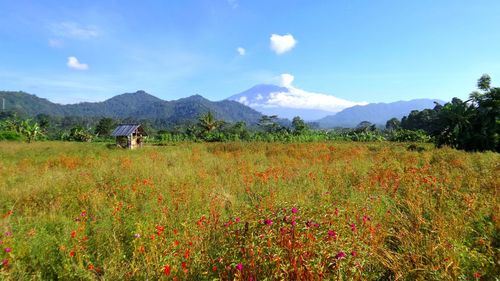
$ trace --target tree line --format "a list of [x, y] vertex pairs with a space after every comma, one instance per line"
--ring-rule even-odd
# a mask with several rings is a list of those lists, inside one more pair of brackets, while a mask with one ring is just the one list
[[500, 88], [491, 86], [491, 78], [485, 74], [477, 81], [478, 91], [471, 93], [469, 99], [465, 101], [455, 98], [443, 105], [437, 103], [433, 109], [417, 110], [411, 112], [400, 120], [396, 118], [389, 119], [383, 128], [364, 120], [355, 128], [340, 128], [328, 130], [319, 130], [314, 123], [307, 123], [299, 117], [295, 117], [291, 122], [274, 116], [263, 115], [257, 124], [248, 124], [244, 122], [228, 123], [218, 119], [214, 113], [209, 111], [200, 115], [196, 120], [164, 129], [165, 124], [159, 124], [152, 120], [141, 120], [88, 117], [57, 117], [41, 114], [32, 119], [24, 119], [6, 111], [0, 114], [0, 140], [25, 140], [29, 142], [39, 139], [77, 141], [109, 141], [112, 130], [120, 123], [140, 123], [151, 136], [149, 141], [161, 144], [170, 142], [191, 141], [219, 142], [224, 141], [266, 141], [297, 142], [343, 140], [348, 141], [380, 141], [384, 140], [402, 142], [434, 142], [438, 147], [445, 146], [471, 151], [500, 151]]

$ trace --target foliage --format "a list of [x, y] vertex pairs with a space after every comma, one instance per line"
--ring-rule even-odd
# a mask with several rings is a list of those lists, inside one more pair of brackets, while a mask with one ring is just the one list
[[483, 280], [493, 280], [500, 275], [498, 264], [500, 256], [498, 234], [500, 230], [497, 166], [500, 161], [498, 153], [468, 153], [447, 148], [437, 149], [424, 143], [422, 152], [407, 151], [407, 144], [336, 142], [288, 144], [272, 143], [187, 143], [164, 147], [146, 147], [138, 151], [110, 150], [103, 144], [40, 142], [29, 145], [22, 143], [0, 143], [0, 251], [0, 280], [156, 280], [161, 279], [196, 280], [473, 280], [477, 275]]
[[431, 138], [425, 131], [421, 130], [414, 131], [410, 130], [401, 129], [399, 130], [391, 131], [388, 138], [390, 141], [401, 142], [430, 142]]
[[92, 141], [94, 137], [90, 132], [82, 127], [78, 126], [73, 128], [69, 131], [70, 132], [64, 133], [61, 137], [61, 139], [67, 141], [88, 142]]
[[386, 130], [393, 131], [401, 129], [401, 121], [397, 118], [392, 118], [387, 121], [385, 126]]
[[463, 149], [469, 151], [481, 151], [490, 150], [500, 152], [500, 88], [490, 87], [491, 78], [487, 75], [483, 75], [478, 81], [478, 87], [482, 92], [473, 92], [470, 96], [470, 100], [464, 101], [454, 97], [452, 101], [442, 106], [438, 105], [432, 110], [412, 111], [408, 117], [404, 117], [401, 122], [404, 129], [409, 129], [414, 130], [421, 129], [432, 135], [438, 146], [446, 145], [459, 149]]
[[105, 137], [109, 137], [112, 131], [116, 126], [117, 125], [114, 119], [110, 118], [101, 118], [97, 124], [95, 130], [95, 134], [99, 136]]

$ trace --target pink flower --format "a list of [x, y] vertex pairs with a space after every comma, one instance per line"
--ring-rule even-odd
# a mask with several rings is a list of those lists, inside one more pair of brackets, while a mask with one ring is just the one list
[[3, 250], [7, 253], [11, 252], [13, 250], [10, 248], [6, 248]]
[[298, 212], [298, 208], [294, 207], [291, 209], [292, 213], [294, 213], [294, 214]]
[[354, 258], [355, 257], [357, 256], [357, 252], [356, 251], [352, 251], [351, 254]]
[[236, 219], [235, 217], [235, 222], [238, 223], [240, 222], [240, 218], [238, 216]]
[[355, 224], [353, 223], [350, 225], [351, 231], [355, 232], [357, 229]]
[[9, 263], [8, 259], [4, 259], [1, 264], [4, 266], [7, 266]]
[[339, 209], [337, 208], [335, 208], [335, 215], [338, 216], [339, 214]]
[[328, 236], [335, 239], [337, 238], [337, 233], [335, 231], [331, 230], [328, 231]]
[[294, 226], [297, 224], [295, 220], [290, 223]]
[[268, 225], [272, 225], [273, 223], [274, 222], [270, 219], [265, 219], [264, 222], [264, 224]]
[[238, 263], [235, 267], [238, 271], [242, 271], [243, 269], [243, 267], [242, 263]]
[[335, 257], [337, 259], [341, 259], [345, 257], [346, 257], [346, 256], [345, 252], [341, 251], [337, 253]]
[[365, 214], [363, 217], [363, 223], [365, 223], [369, 220], [371, 219], [367, 216]]

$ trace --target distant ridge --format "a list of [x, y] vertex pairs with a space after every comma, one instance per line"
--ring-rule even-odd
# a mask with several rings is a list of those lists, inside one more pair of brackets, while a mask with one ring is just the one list
[[389, 103], [373, 103], [362, 106], [354, 106], [343, 110], [333, 115], [327, 116], [317, 121], [321, 128], [348, 127], [354, 127], [363, 121], [368, 121], [374, 124], [381, 125], [385, 125], [386, 121], [394, 117], [400, 119], [404, 116], [408, 115], [412, 110], [421, 110], [429, 108], [434, 108], [436, 102], [441, 104], [445, 103], [443, 101], [430, 99], [416, 99], [408, 101], [400, 101]]
[[180, 124], [196, 120], [198, 116], [208, 111], [212, 111], [218, 118], [228, 122], [244, 121], [251, 124], [257, 123], [262, 114], [242, 104], [232, 101], [227, 100], [214, 102], [206, 99], [200, 95], [196, 95], [172, 101], [166, 101], [149, 94], [141, 90], [140, 91], [118, 95], [102, 102], [86, 102], [75, 104], [63, 105], [51, 102], [45, 99], [23, 92], [12, 92], [0, 91], [0, 99], [5, 97], [6, 103], [6, 110], [13, 110], [21, 114], [31, 116], [35, 116], [39, 114], [46, 114], [56, 116], [108, 117], [124, 119], [126, 118], [139, 119], [161, 119], [167, 123], [176, 124]]

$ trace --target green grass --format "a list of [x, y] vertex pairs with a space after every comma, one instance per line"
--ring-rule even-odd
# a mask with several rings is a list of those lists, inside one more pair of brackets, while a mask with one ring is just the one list
[[499, 153], [467, 153], [450, 149], [436, 149], [429, 145], [421, 152], [407, 150], [408, 144], [339, 142], [291, 144], [261, 143], [188, 143], [159, 147], [145, 147], [135, 151], [108, 149], [105, 144], [53, 142], [31, 143], [0, 142], [0, 263], [0, 278], [8, 280], [54, 279], [73, 280], [142, 280], [147, 279], [234, 280], [292, 279], [427, 280], [473, 280], [478, 273], [485, 281], [500, 275], [498, 263], [500, 259]]

